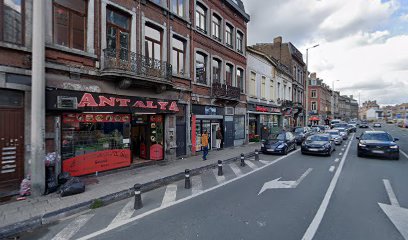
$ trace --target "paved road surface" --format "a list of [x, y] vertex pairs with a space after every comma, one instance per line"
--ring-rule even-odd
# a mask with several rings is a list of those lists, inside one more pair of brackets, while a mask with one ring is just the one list
[[[145, 239], [153, 240], [176, 239], [320, 239], [348, 239], [393, 240], [404, 239], [404, 229], [397, 230], [408, 220], [408, 215], [398, 217], [394, 214], [386, 215], [379, 203], [401, 212], [408, 207], [408, 189], [405, 185], [408, 181], [408, 130], [389, 125], [382, 126], [395, 137], [400, 137], [401, 159], [397, 161], [356, 157], [356, 138], [351, 138], [336, 149], [331, 157], [305, 156], [298, 150], [286, 156], [261, 155], [261, 161], [249, 160], [246, 167], [240, 167], [238, 162], [224, 166], [225, 177], [218, 177], [216, 170], [206, 172], [192, 179], [193, 188], [188, 190], [184, 189], [184, 182], [180, 181], [144, 194], [143, 199], [144, 209], [133, 211], [133, 199], [124, 200], [99, 209], [89, 211], [35, 231], [21, 235], [22, 239]], [[260, 192], [264, 184], [270, 182], [264, 186], [264, 191]], [[363, 130], [358, 129], [357, 136]]]

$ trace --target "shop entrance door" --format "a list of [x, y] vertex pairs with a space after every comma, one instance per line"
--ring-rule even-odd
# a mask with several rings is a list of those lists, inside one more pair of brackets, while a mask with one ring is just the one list
[[4, 109], [0, 109], [0, 158], [0, 197], [9, 194], [7, 193], [18, 189], [19, 183], [22, 180], [24, 173], [24, 113], [23, 109], [13, 109], [8, 108]]
[[212, 123], [211, 126], [211, 144], [210, 148], [215, 150], [216, 148], [216, 136], [217, 130], [219, 127], [219, 123]]

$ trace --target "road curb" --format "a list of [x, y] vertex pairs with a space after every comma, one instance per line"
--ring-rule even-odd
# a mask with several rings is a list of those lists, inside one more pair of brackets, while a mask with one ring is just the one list
[[[105, 206], [124, 199], [129, 198], [134, 196], [134, 191], [132, 187], [118, 192], [109, 194], [102, 197], [93, 199], [64, 208], [41, 215], [33, 217], [29, 219], [9, 225], [0, 228], [0, 239], [6, 239], [18, 235], [19, 233], [34, 229], [55, 222], [59, 220], [86, 210], [88, 210], [94, 201], [98, 200], [102, 202], [104, 207]], [[179, 173], [158, 179], [142, 184], [141, 189], [142, 192], [147, 192], [166, 185], [170, 183], [184, 179], [184, 171]], [[217, 168], [219, 163], [215, 162], [207, 165], [190, 170], [190, 176], [198, 175], [207, 170]], [[240, 159], [240, 155], [239, 156], [223, 160], [223, 164], [228, 164]], [[247, 158], [255, 156], [255, 152], [250, 152], [245, 154], [245, 158]]]

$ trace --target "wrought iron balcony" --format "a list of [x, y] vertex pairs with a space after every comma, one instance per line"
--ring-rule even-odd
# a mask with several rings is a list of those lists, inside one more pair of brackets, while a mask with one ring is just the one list
[[148, 78], [148, 79], [160, 82], [171, 82], [172, 76], [172, 66], [166, 62], [155, 59], [139, 54], [129, 51], [121, 51], [119, 52], [113, 49], [104, 49], [104, 54], [103, 69], [104, 73], [116, 75], [124, 75], [128, 77], [143, 78], [143, 79]]
[[238, 101], [240, 99], [241, 89], [237, 87], [232, 86], [218, 82], [213, 82], [212, 87], [212, 93], [213, 97], [219, 98], [223, 99], [234, 100]]

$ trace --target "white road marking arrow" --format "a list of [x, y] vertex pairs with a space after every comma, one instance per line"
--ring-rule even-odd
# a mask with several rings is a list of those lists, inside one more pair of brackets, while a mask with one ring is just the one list
[[262, 194], [263, 192], [269, 189], [273, 189], [292, 188], [296, 188], [300, 183], [313, 169], [311, 168], [309, 168], [306, 172], [302, 174], [302, 175], [298, 180], [294, 181], [280, 181], [281, 178], [277, 178], [271, 181], [264, 183], [264, 184], [258, 195]]
[[391, 205], [380, 203], [378, 203], [380, 207], [388, 217], [401, 234], [404, 238], [404, 239], [408, 240], [408, 209], [400, 207], [399, 203], [388, 179], [383, 179], [383, 182], [387, 193], [390, 200]]

